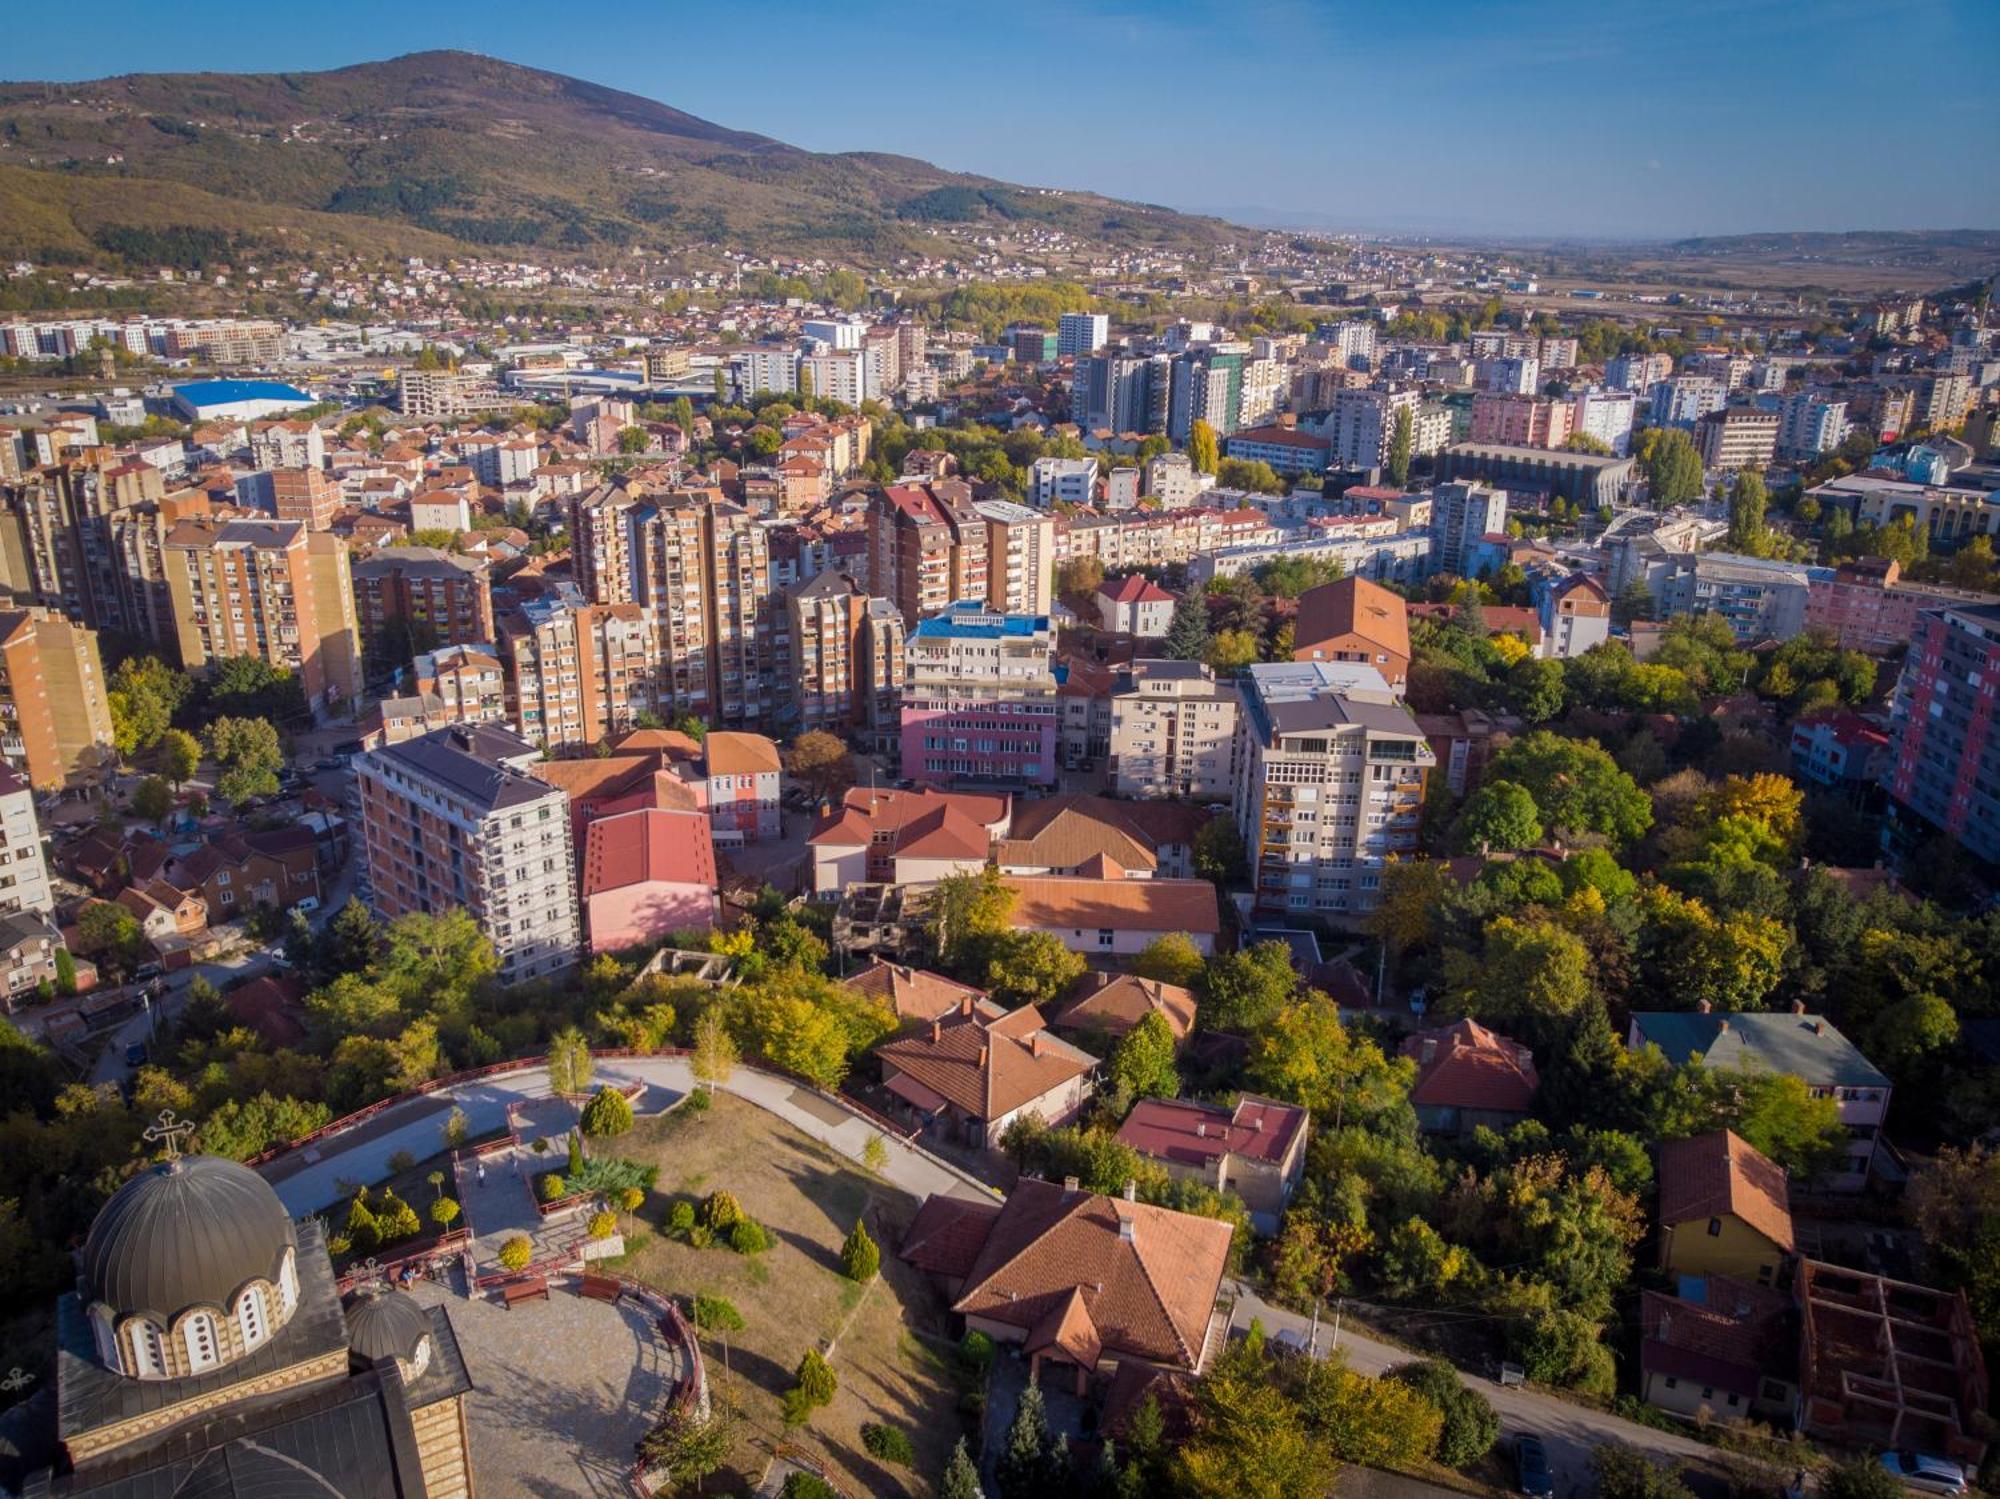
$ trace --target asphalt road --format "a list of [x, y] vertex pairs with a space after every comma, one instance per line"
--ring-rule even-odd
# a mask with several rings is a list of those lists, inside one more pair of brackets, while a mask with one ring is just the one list
[[[1643, 1450], [1659, 1461], [1715, 1456], [1712, 1446], [1524, 1387], [1503, 1387], [1495, 1381], [1461, 1371], [1461, 1377], [1489, 1400], [1499, 1418], [1503, 1442], [1524, 1433], [1538, 1434], [1546, 1444], [1558, 1499], [1588, 1499], [1598, 1488], [1588, 1466], [1591, 1450], [1613, 1442]], [[1422, 1355], [1341, 1329], [1336, 1345], [1330, 1320], [1323, 1317], [1318, 1327], [1317, 1356], [1329, 1357], [1336, 1347], [1348, 1366], [1360, 1374], [1377, 1375]], [[1302, 1348], [1310, 1335], [1312, 1319], [1268, 1304], [1247, 1287], [1238, 1283], [1231, 1329], [1247, 1329], [1254, 1317], [1268, 1333], [1293, 1332]]]

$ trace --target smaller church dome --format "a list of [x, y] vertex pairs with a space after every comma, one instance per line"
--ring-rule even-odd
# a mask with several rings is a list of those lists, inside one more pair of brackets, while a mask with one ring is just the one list
[[345, 1309], [350, 1351], [374, 1364], [392, 1359], [407, 1366], [426, 1362], [428, 1358], [420, 1358], [420, 1350], [433, 1331], [429, 1315], [407, 1294], [378, 1285], [359, 1288], [349, 1297]]

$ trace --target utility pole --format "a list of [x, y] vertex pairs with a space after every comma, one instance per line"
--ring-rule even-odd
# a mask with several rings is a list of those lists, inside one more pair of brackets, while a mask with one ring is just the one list
[[1344, 1307], [1344, 1297], [1336, 1299], [1336, 1310], [1330, 1343], [1330, 1351], [1337, 1351], [1342, 1312]]
[[1309, 1334], [1308, 1351], [1309, 1357], [1316, 1357], [1320, 1304], [1321, 1300], [1317, 1295], [1314, 1300]]

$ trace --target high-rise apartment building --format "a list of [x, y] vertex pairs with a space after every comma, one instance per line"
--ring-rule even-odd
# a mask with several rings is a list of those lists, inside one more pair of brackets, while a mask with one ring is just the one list
[[1165, 431], [1172, 363], [1163, 357], [1139, 355], [1112, 350], [1078, 358], [1071, 388], [1071, 420], [1085, 432], [1105, 430], [1115, 433]]
[[1650, 393], [1650, 424], [1656, 426], [1677, 426], [1689, 430], [1703, 416], [1722, 407], [1726, 401], [1727, 390], [1723, 382], [1713, 377], [1689, 374], [1672, 376], [1655, 384]]
[[1055, 516], [1008, 500], [976, 502], [976, 508], [986, 525], [988, 582], [987, 606], [992, 612], [1006, 614], [1048, 614], [1054, 601], [1055, 545]]
[[956, 479], [940, 479], [923, 486], [908, 484], [886, 486], [872, 501], [869, 512], [869, 589], [876, 596], [887, 598], [901, 612], [907, 629], [963, 599], [983, 604], [988, 595], [989, 577], [986, 524], [972, 500], [970, 486]]
[[1360, 388], [1334, 391], [1333, 401], [1322, 430], [1332, 443], [1330, 462], [1335, 468], [1350, 470], [1380, 469], [1386, 462], [1397, 423], [1397, 412], [1408, 409], [1413, 423], [1422, 404], [1421, 391], [1413, 387], [1405, 389]]
[[1234, 793], [1234, 757], [1241, 700], [1233, 682], [1217, 682], [1211, 669], [1198, 662], [1140, 659], [1119, 674], [1111, 693], [1110, 766], [1115, 789], [1120, 796], [1208, 801], [1225, 799]]
[[819, 729], [841, 734], [860, 733], [878, 748], [892, 743], [900, 727], [899, 712], [905, 670], [904, 627], [900, 613], [887, 600], [873, 597], [848, 573], [829, 571], [789, 591], [786, 601], [791, 658], [789, 715], [800, 731]]
[[108, 463], [94, 459], [36, 468], [18, 484], [8, 486], [5, 534], [0, 534], [0, 565], [14, 602], [44, 605], [95, 629], [133, 632], [134, 622], [127, 617], [118, 549], [113, 540], [114, 516], [124, 509], [163, 498], [165, 491], [161, 471], [144, 462]]
[[1373, 667], [1350, 663], [1300, 662], [1253, 665], [1241, 680], [1243, 703], [1236, 751], [1234, 813], [1250, 862], [1257, 909], [1313, 915], [1334, 922], [1357, 918], [1379, 905], [1382, 868], [1387, 860], [1415, 848], [1427, 774], [1437, 761], [1418, 724]]
[[1109, 339], [1109, 315], [1098, 313], [1067, 313], [1060, 316], [1057, 333], [1057, 357], [1089, 355], [1102, 348]]
[[1432, 569], [1470, 577], [1474, 554], [1485, 536], [1506, 532], [1507, 492], [1478, 482], [1442, 482], [1432, 492]]
[[1898, 820], [1949, 833], [1981, 860], [2000, 863], [2000, 792], [1987, 768], [1996, 712], [1990, 685], [2000, 674], [2000, 604], [1939, 609], [1921, 613], [1895, 692], [1891, 721], [1893, 768], [1886, 782]]
[[905, 638], [906, 680], [900, 715], [901, 764], [904, 776], [926, 784], [1050, 785], [1055, 779], [1059, 722], [1053, 627], [1048, 616], [994, 614], [975, 601], [964, 601], [921, 621]]
[[253, 656], [298, 673], [309, 702], [316, 706], [351, 700], [359, 688], [359, 641], [347, 548], [343, 539], [293, 521], [227, 520], [222, 523], [191, 519], [178, 524], [164, 537], [163, 560], [182, 666], [193, 671], [223, 657]]
[[377, 550], [350, 562], [357, 625], [364, 652], [370, 661], [400, 665], [411, 656], [444, 645], [488, 643], [494, 639], [494, 618], [487, 561], [427, 547], [396, 547]]
[[1573, 414], [1571, 405], [1539, 396], [1481, 392], [1473, 398], [1470, 441], [1542, 448], [1560, 448], [1570, 436]]
[[453, 372], [404, 369], [398, 377], [398, 409], [404, 416], [420, 420], [450, 419], [474, 409], [479, 381], [475, 376]]
[[472, 915], [499, 954], [501, 978], [508, 983], [559, 974], [575, 965], [580, 939], [574, 852], [567, 793], [526, 773], [540, 751], [521, 737], [490, 724], [448, 728], [355, 756], [367, 864], [376, 912], [390, 919], [413, 911], [434, 915], [462, 907]]
[[209, 518], [214, 508], [207, 493], [196, 488], [171, 492], [156, 501], [147, 501], [116, 510], [108, 517], [109, 536], [120, 568], [121, 609], [130, 633], [171, 654], [178, 648], [178, 629], [166, 573], [165, 538], [182, 521]]
[[1220, 438], [1241, 427], [1244, 356], [1238, 349], [1211, 345], [1187, 351], [1174, 360], [1171, 367], [1171, 390], [1166, 433], [1175, 443], [1186, 443], [1194, 421], [1205, 421]]
[[1605, 365], [1605, 382], [1611, 389], [1627, 391], [1645, 397], [1658, 382], [1667, 379], [1672, 370], [1672, 359], [1663, 353], [1615, 355]]
[[1614, 455], [1624, 457], [1630, 453], [1631, 433], [1637, 416], [1638, 399], [1631, 391], [1608, 389], [1580, 392], [1571, 398], [1572, 431], [1601, 443]]
[[26, 778], [11, 768], [0, 767], [0, 917], [18, 912], [48, 913], [54, 908], [54, 895], [49, 879], [33, 789]]
[[587, 605], [560, 593], [527, 601], [501, 619], [498, 625], [512, 722], [522, 736], [545, 748], [586, 747], [633, 728], [639, 712], [659, 712], [658, 626], [652, 609], [636, 604]]
[[1055, 456], [1044, 456], [1035, 459], [1030, 467], [1029, 494], [1036, 506], [1051, 507], [1058, 503], [1089, 505], [1095, 500], [1099, 476], [1098, 464], [1094, 458], [1067, 458]]
[[105, 678], [95, 632], [44, 610], [0, 611], [0, 752], [38, 791], [58, 790], [76, 780], [87, 778], [116, 761]]
[[1788, 397], [1783, 405], [1777, 448], [1778, 455], [1788, 460], [1809, 460], [1838, 448], [1848, 435], [1847, 402], [1843, 399], [1833, 399], [1824, 392], [1804, 391]]
[[315, 532], [330, 530], [341, 506], [342, 498], [339, 484], [321, 468], [275, 468], [270, 475], [275, 516], [281, 520], [297, 520]]

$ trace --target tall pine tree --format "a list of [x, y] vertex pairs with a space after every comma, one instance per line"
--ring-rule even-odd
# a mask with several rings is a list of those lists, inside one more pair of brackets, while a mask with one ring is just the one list
[[1161, 650], [1167, 659], [1197, 661], [1206, 659], [1211, 642], [1206, 596], [1197, 588], [1185, 593], [1177, 603]]
[[970, 1456], [965, 1440], [962, 1436], [957, 1443], [939, 1486], [939, 1499], [985, 1499], [979, 1480], [976, 1466]]
[[1064, 1488], [1068, 1472], [1067, 1448], [1064, 1440], [1049, 1429], [1043, 1395], [1038, 1386], [1030, 1382], [1024, 1389], [1006, 1438], [1006, 1445], [995, 1466], [994, 1476], [1001, 1499], [1041, 1499]]

